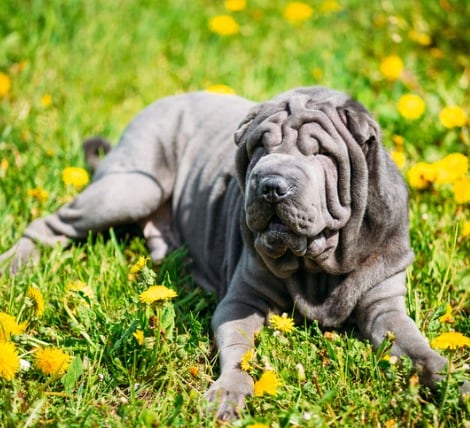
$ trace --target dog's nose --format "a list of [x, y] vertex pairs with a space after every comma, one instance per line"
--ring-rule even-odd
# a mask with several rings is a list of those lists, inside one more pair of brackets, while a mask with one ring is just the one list
[[286, 180], [282, 177], [278, 175], [271, 175], [264, 177], [260, 180], [259, 187], [260, 195], [267, 201], [273, 203], [277, 202], [284, 198], [288, 194], [289, 186]]

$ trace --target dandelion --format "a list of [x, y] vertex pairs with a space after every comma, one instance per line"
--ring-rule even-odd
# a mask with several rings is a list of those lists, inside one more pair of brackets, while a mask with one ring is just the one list
[[94, 294], [93, 290], [90, 285], [86, 285], [83, 281], [79, 280], [77, 280], [68, 283], [66, 288], [70, 291], [79, 293], [89, 298], [90, 299], [94, 298]]
[[270, 325], [275, 329], [284, 333], [289, 333], [293, 331], [294, 329], [294, 321], [292, 318], [288, 317], [286, 313], [283, 313], [281, 316], [277, 315], [272, 315], [269, 320]]
[[254, 359], [255, 355], [254, 349], [248, 349], [242, 357], [240, 362], [240, 366], [243, 371], [248, 372], [252, 367], [252, 363]]
[[466, 221], [463, 223], [462, 230], [462, 236], [465, 237], [465, 238], [470, 236], [470, 221]]
[[28, 361], [24, 359], [20, 359], [20, 370], [23, 371], [28, 371], [31, 367], [31, 363]]
[[413, 41], [423, 46], [429, 46], [432, 42], [432, 40], [429, 34], [415, 30], [413, 29], [408, 32], [408, 37]]
[[0, 169], [2, 172], [6, 172], [7, 171], [9, 167], [9, 163], [7, 159], [2, 159], [0, 162]]
[[450, 184], [465, 176], [468, 170], [468, 158], [464, 155], [460, 153], [453, 153], [448, 155], [442, 159], [434, 163], [434, 167], [436, 172], [435, 182], [438, 184]]
[[415, 120], [419, 118], [424, 114], [426, 107], [423, 99], [419, 96], [415, 94], [406, 94], [401, 96], [398, 102], [397, 107], [400, 115], [406, 119]]
[[454, 182], [452, 188], [452, 192], [454, 196], [454, 200], [459, 204], [464, 204], [470, 202], [470, 177], [462, 177]]
[[0, 312], [0, 341], [8, 341], [12, 335], [20, 335], [25, 331], [26, 327], [26, 322], [19, 324], [14, 317], [4, 312]]
[[35, 356], [35, 366], [42, 371], [43, 374], [48, 375], [55, 376], [59, 376], [65, 373], [69, 366], [72, 359], [72, 356], [71, 356], [62, 350], [58, 348], [41, 348], [36, 351]]
[[140, 294], [139, 298], [142, 303], [152, 304], [157, 301], [168, 300], [177, 297], [177, 293], [173, 290], [162, 285], [156, 285], [150, 287], [145, 291]]
[[403, 136], [396, 134], [394, 134], [391, 138], [396, 147], [399, 148], [403, 147], [405, 140]]
[[236, 12], [244, 10], [246, 7], [246, 0], [224, 0], [224, 5], [225, 9], [229, 11]]
[[40, 317], [43, 315], [45, 308], [44, 298], [43, 295], [39, 289], [35, 287], [29, 287], [27, 291], [26, 296], [30, 298], [33, 302], [36, 317]]
[[189, 373], [190, 373], [192, 377], [197, 378], [199, 376], [199, 372], [200, 372], [199, 368], [195, 366], [191, 366], [189, 369]]
[[405, 166], [406, 161], [406, 157], [403, 151], [399, 150], [394, 150], [390, 152], [390, 155], [392, 159], [398, 168], [401, 169]]
[[341, 5], [335, 0], [325, 0], [321, 3], [320, 8], [321, 13], [327, 14], [341, 11], [342, 9]]
[[254, 387], [254, 396], [261, 396], [265, 394], [276, 395], [278, 389], [281, 384], [281, 381], [273, 370], [264, 371], [259, 380], [255, 382]]
[[446, 332], [437, 337], [431, 341], [431, 347], [438, 349], [455, 349], [470, 346], [470, 338], [466, 337], [466, 336], [459, 332]]
[[208, 26], [210, 31], [218, 35], [223, 36], [228, 36], [238, 34], [240, 29], [239, 25], [236, 20], [232, 17], [228, 15], [219, 15], [212, 17], [209, 21]]
[[429, 163], [423, 162], [418, 162], [408, 170], [407, 176], [409, 184], [412, 188], [419, 189], [423, 189], [430, 185], [435, 179], [436, 175], [436, 171], [434, 165]]
[[208, 92], [222, 94], [236, 94], [235, 90], [228, 86], [223, 84], [213, 84], [215, 85], [211, 85], [205, 89]]
[[260, 423], [255, 423], [253, 424], [247, 425], [246, 428], [270, 428], [270, 426], [266, 424]]
[[77, 189], [75, 190], [80, 190], [89, 183], [89, 177], [88, 173], [85, 169], [77, 167], [66, 167], [62, 172], [62, 179], [65, 185], [71, 185]]
[[133, 335], [137, 342], [140, 346], [144, 345], [145, 340], [144, 333], [142, 330], [136, 330], [133, 334]]
[[41, 96], [40, 102], [42, 106], [47, 108], [48, 107], [52, 105], [52, 96], [49, 94], [47, 93]]
[[0, 377], [1, 377], [8, 381], [13, 379], [13, 378], [20, 368], [20, 359], [14, 343], [8, 342], [4, 342], [0, 341]]
[[385, 79], [389, 81], [394, 81], [400, 78], [404, 70], [404, 64], [400, 57], [395, 55], [391, 55], [384, 58], [381, 62], [379, 68], [380, 72]]
[[301, 2], [290, 2], [285, 8], [283, 12], [284, 19], [290, 23], [294, 25], [298, 25], [307, 20], [313, 15], [313, 8], [309, 5], [305, 3]]
[[452, 315], [452, 308], [450, 304], [447, 304], [446, 306], [446, 310], [445, 314], [438, 318], [441, 323], [448, 323], [450, 324], [454, 323], [454, 318]]
[[333, 332], [327, 331], [325, 332], [324, 332], [323, 336], [326, 340], [333, 341], [338, 340], [340, 337], [337, 333]]
[[318, 67], [313, 67], [311, 71], [311, 74], [314, 79], [318, 81], [323, 79], [324, 75], [324, 73], [322, 69]]
[[27, 192], [28, 196], [40, 202], [45, 202], [49, 197], [49, 193], [45, 190], [41, 188], [31, 188], [33, 189], [28, 189]]
[[442, 125], [447, 128], [460, 127], [464, 126], [467, 120], [466, 112], [461, 107], [457, 106], [445, 106], [439, 113], [439, 119]]
[[149, 258], [144, 256], [140, 256], [136, 263], [132, 265], [129, 271], [128, 278], [131, 281], [135, 279], [137, 274], [141, 271], [146, 264], [149, 259]]
[[4, 97], [9, 94], [9, 93], [11, 86], [11, 82], [10, 78], [7, 74], [0, 72], [0, 97]]

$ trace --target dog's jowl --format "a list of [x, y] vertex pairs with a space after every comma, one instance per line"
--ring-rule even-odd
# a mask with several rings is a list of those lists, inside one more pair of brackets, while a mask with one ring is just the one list
[[[52, 214], [31, 223], [17, 243], [0, 257], [1, 267], [13, 274], [21, 266], [38, 259], [37, 243], [67, 246], [71, 241], [119, 224], [137, 223], [141, 226], [152, 260], [159, 261], [174, 248], [184, 244], [190, 254], [192, 275], [200, 285], [217, 293], [218, 303], [212, 322], [221, 361], [221, 374], [206, 394], [220, 419], [234, 418], [253, 388], [252, 378], [240, 369], [240, 358], [252, 347], [255, 333], [262, 327], [268, 313], [292, 313], [330, 328], [354, 321], [363, 336], [378, 346], [390, 331], [396, 336], [391, 353], [397, 355], [408, 355], [420, 370], [422, 382], [432, 386], [440, 380], [447, 361], [433, 351], [405, 311], [405, 269], [414, 259], [409, 243], [406, 188], [400, 174], [382, 146], [380, 128], [365, 108], [342, 93], [319, 87], [293, 89], [259, 105], [239, 97], [198, 92], [170, 97], [157, 101], [138, 114], [125, 131], [119, 143], [98, 165], [91, 184], [71, 202]], [[470, 392], [470, 384], [465, 381], [461, 392]]]

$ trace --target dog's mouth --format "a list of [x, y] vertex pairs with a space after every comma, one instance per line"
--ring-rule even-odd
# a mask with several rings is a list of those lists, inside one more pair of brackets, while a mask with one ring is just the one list
[[255, 243], [255, 248], [264, 256], [275, 259], [282, 257], [286, 252], [291, 251], [295, 256], [302, 257], [306, 257], [312, 260], [322, 260], [330, 255], [331, 250], [336, 247], [338, 240], [338, 232], [327, 229], [325, 229], [312, 236], [301, 234], [294, 230], [283, 222], [279, 216], [273, 215], [264, 230], [256, 234]]

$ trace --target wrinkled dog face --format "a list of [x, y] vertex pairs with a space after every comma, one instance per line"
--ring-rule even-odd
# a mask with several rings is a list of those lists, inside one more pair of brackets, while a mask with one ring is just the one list
[[347, 110], [338, 109], [338, 104], [343, 105], [351, 101], [344, 94], [329, 91], [319, 93], [318, 99], [300, 96], [288, 102], [276, 99], [257, 107], [237, 133], [236, 138], [239, 148], [237, 155], [237, 166], [245, 197], [246, 225], [253, 235], [255, 248], [273, 274], [285, 279], [301, 268], [311, 272], [328, 270], [329, 263], [338, 247], [341, 229], [346, 225], [351, 216], [351, 187], [350, 145], [354, 145], [364, 158], [363, 150], [347, 128]]

